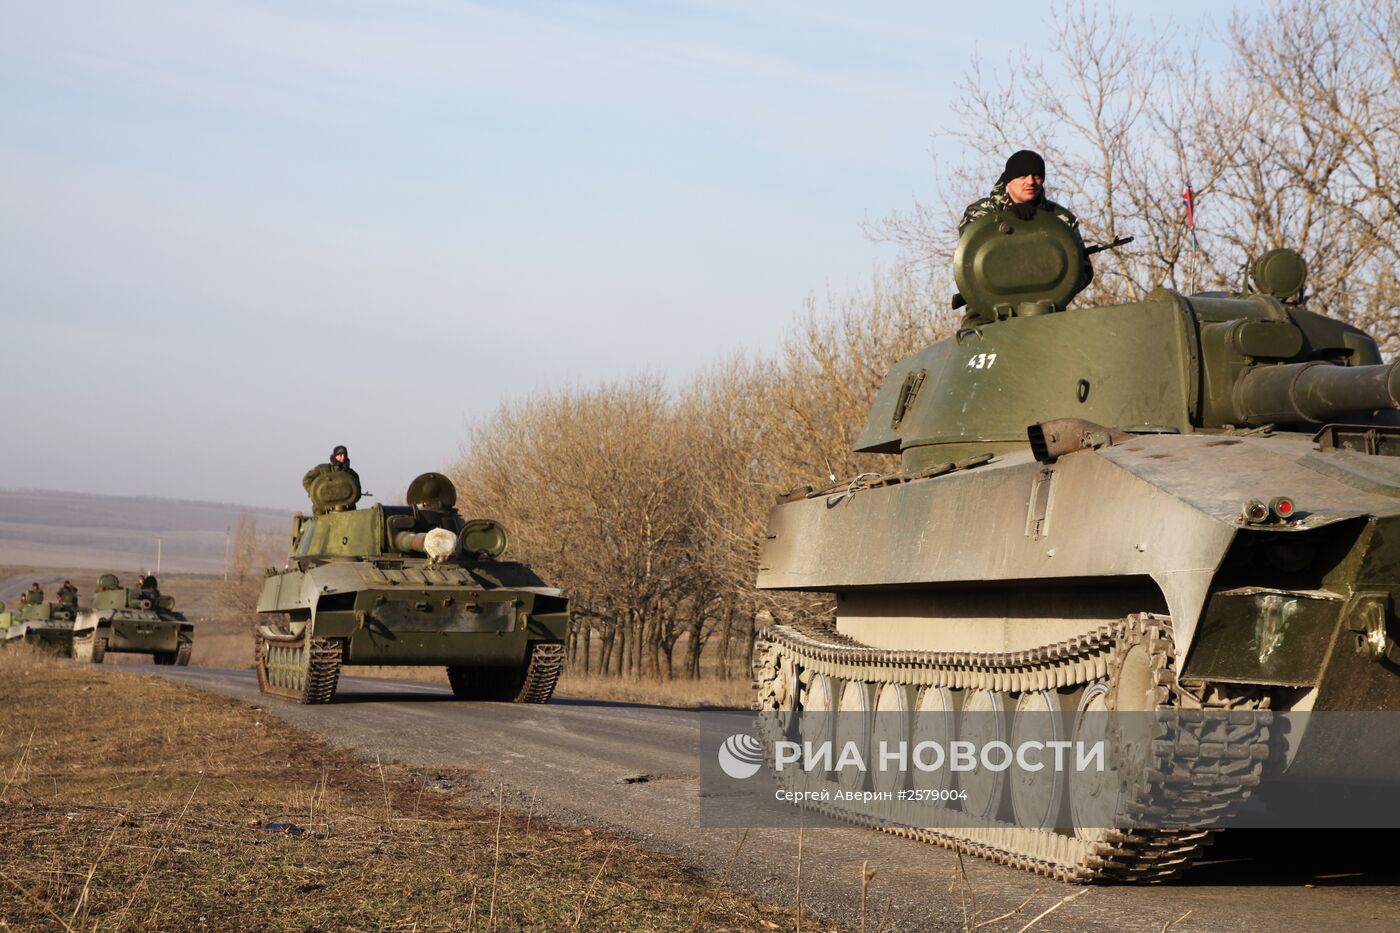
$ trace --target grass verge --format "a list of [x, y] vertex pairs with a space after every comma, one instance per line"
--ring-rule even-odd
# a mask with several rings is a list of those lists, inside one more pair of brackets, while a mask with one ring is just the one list
[[[682, 862], [642, 849], [629, 839], [581, 828], [545, 824], [526, 813], [465, 802], [470, 774], [359, 760], [246, 705], [109, 668], [77, 667], [19, 647], [0, 652], [0, 820], [0, 929], [109, 930], [515, 930], [647, 930], [792, 929], [792, 909], [755, 903], [694, 875]], [[806, 917], [800, 927], [815, 930], [822, 925]]]

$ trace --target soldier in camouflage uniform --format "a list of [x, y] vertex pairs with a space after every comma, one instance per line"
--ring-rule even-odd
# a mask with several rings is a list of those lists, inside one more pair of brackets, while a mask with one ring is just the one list
[[65, 580], [58, 592], [58, 601], [60, 604], [72, 607], [76, 607], [78, 603], [78, 592], [76, 588], [69, 580]]
[[43, 590], [38, 582], [34, 582], [25, 595], [25, 602], [29, 605], [41, 605], [45, 602]]
[[[1045, 164], [1043, 157], [1031, 150], [1019, 150], [1008, 158], [1003, 172], [988, 195], [967, 206], [959, 224], [959, 234], [973, 221], [992, 213], [1008, 210], [1022, 219], [1029, 219], [1038, 210], [1048, 211], [1066, 223], [1074, 233], [1082, 250], [1083, 246], [1077, 218], [1071, 210], [1044, 197]], [[1083, 256], [1082, 261], [1080, 288], [1087, 286], [1093, 277], [1093, 267], [1087, 256]]]
[[[358, 474], [351, 468], [348, 456], [348, 449], [343, 445], [337, 445], [333, 450], [329, 462], [317, 465], [306, 473], [303, 480], [303, 484], [308, 496], [312, 496], [313, 486], [320, 477], [328, 473], [339, 471], [344, 471], [353, 479], [356, 490], [360, 489]], [[320, 507], [313, 496], [313, 512], [318, 515], [327, 510]], [[353, 509], [355, 503], [351, 503], [348, 507]]]

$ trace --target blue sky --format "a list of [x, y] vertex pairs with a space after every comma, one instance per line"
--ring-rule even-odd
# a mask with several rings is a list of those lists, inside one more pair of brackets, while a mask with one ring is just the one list
[[[529, 392], [658, 371], [681, 380], [737, 350], [761, 356], [775, 349], [809, 293], [843, 295], [862, 289], [892, 249], [865, 238], [861, 224], [933, 194], [933, 150], [955, 82], [972, 54], [1033, 41], [1048, 4], [666, 2], [662, 3], [260, 2], [253, 0], [124, 0], [120, 3], [0, 0], [0, 304], [4, 443], [0, 488], [33, 487], [302, 507], [300, 475], [337, 443], [347, 444], [368, 488], [393, 501], [414, 474], [452, 462], [472, 421]], [[1173, 9], [1203, 22], [1221, 7], [1192, 0]]]

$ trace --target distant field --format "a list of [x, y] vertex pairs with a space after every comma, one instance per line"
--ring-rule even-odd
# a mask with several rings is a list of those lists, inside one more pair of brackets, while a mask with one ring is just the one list
[[[219, 574], [224, 570], [226, 541], [237, 526], [243, 505], [151, 498], [107, 496], [35, 490], [0, 490], [0, 564], [81, 568], [91, 570], [156, 568], [158, 539], [162, 571]], [[280, 510], [254, 508], [250, 510], [259, 528], [290, 527], [290, 514]]]

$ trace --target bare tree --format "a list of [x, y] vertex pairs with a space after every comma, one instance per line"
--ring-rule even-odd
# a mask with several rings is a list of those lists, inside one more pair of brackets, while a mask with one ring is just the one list
[[[1290, 0], [1253, 16], [1236, 15], [1223, 38], [1230, 54], [1225, 64], [1206, 65], [1198, 33], [1162, 25], [1149, 41], [1120, 15], [1086, 3], [1062, 3], [1049, 15], [1046, 42], [991, 70], [974, 58], [954, 104], [958, 128], [948, 135], [969, 155], [942, 176], [937, 202], [893, 216], [871, 232], [904, 245], [908, 264], [924, 269], [946, 270], [956, 244], [956, 223], [963, 205], [985, 191], [1006, 153], [1027, 146], [1047, 155], [1052, 197], [1077, 210], [1087, 242], [1104, 241], [1116, 234], [1134, 234], [1134, 245], [1098, 258], [1095, 281], [1080, 300], [1093, 305], [1131, 300], [1160, 284], [1186, 291], [1237, 285], [1246, 262], [1277, 246], [1294, 246], [1308, 258], [1316, 308], [1372, 331], [1387, 349], [1395, 349], [1400, 213], [1391, 180], [1400, 164], [1400, 94], [1395, 36], [1400, 25], [1397, 0], [1364, 5], [1356, 1]], [[1194, 244], [1185, 227], [1181, 194], [1188, 183], [1194, 189], [1200, 226]]]
[[252, 511], [246, 509], [240, 512], [226, 569], [226, 580], [220, 584], [217, 599], [219, 610], [224, 616], [252, 624], [256, 619], [256, 605], [262, 589], [266, 568], [275, 564], [285, 555], [286, 541], [276, 529], [259, 529]]

